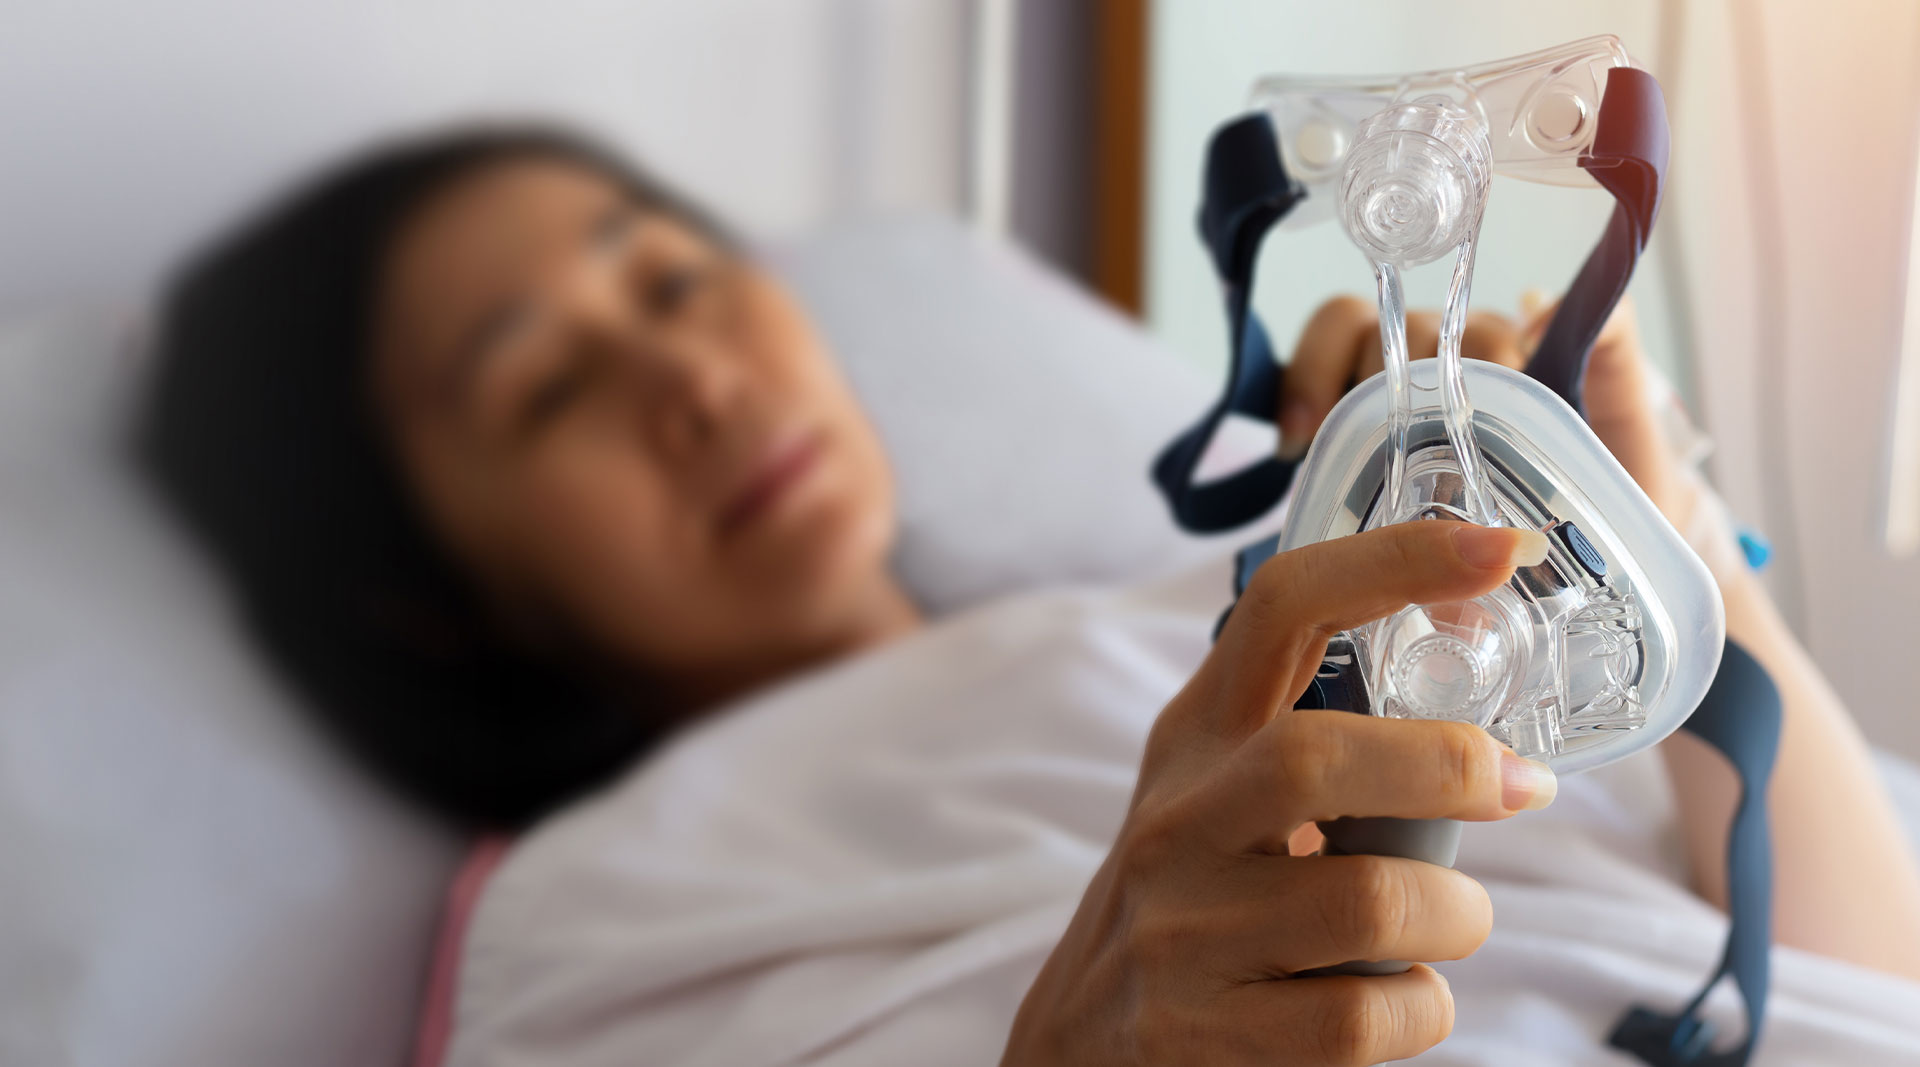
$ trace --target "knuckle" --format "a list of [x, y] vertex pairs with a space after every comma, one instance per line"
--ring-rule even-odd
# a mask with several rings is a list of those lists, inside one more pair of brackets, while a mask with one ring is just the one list
[[1257, 604], [1269, 608], [1289, 602], [1296, 595], [1299, 582], [1298, 574], [1305, 558], [1312, 553], [1286, 552], [1275, 555], [1257, 569], [1242, 596], [1243, 601], [1250, 599]]
[[1293, 625], [1308, 614], [1307, 590], [1315, 584], [1315, 575], [1323, 565], [1319, 560], [1320, 553], [1298, 550], [1277, 555], [1259, 568], [1235, 607], [1237, 613], [1243, 606], [1249, 610], [1252, 622], [1267, 630]]
[[1435, 750], [1438, 762], [1437, 787], [1448, 799], [1458, 802], [1470, 801], [1484, 794], [1493, 783], [1494, 776], [1490, 767], [1489, 753], [1491, 739], [1481, 728], [1471, 723], [1459, 722], [1439, 722]]
[[1403, 940], [1411, 915], [1411, 901], [1406, 879], [1398, 868], [1378, 857], [1356, 857], [1351, 867], [1352, 873], [1338, 898], [1332, 902], [1330, 923], [1335, 946], [1360, 958], [1376, 958]]
[[1430, 567], [1432, 554], [1428, 547], [1429, 540], [1439, 532], [1439, 525], [1431, 522], [1412, 522], [1386, 528], [1396, 532], [1386, 543], [1383, 565], [1389, 569], [1389, 573], [1410, 574], [1420, 573]]
[[1410, 354], [1413, 358], [1431, 358], [1437, 354], [1440, 338], [1440, 315], [1431, 311], [1408, 312], [1406, 324]]
[[1338, 742], [1324, 715], [1307, 712], [1293, 712], [1279, 716], [1272, 725], [1271, 737], [1273, 749], [1270, 761], [1278, 793], [1296, 803], [1309, 806], [1326, 793], [1333, 776], [1333, 766], [1338, 756]]
[[1470, 357], [1485, 358], [1484, 353], [1495, 350], [1518, 332], [1518, 326], [1507, 316], [1494, 311], [1476, 310], [1469, 314], [1465, 322], [1462, 335], [1463, 353]]
[[1116, 849], [1116, 860], [1123, 886], [1140, 886], [1148, 884], [1177, 861], [1175, 857], [1185, 836], [1178, 821], [1159, 804], [1147, 809], [1137, 809], [1129, 819], [1120, 844]]
[[1193, 695], [1197, 685], [1196, 680], [1165, 706], [1150, 727], [1145, 744], [1141, 780], [1144, 785], [1155, 782], [1158, 777], [1157, 773], [1164, 761], [1171, 759], [1194, 730], [1194, 721], [1199, 717], [1205, 702]]
[[1126, 938], [1127, 952], [1143, 974], [1164, 974], [1191, 958], [1192, 948], [1204, 934], [1203, 923], [1190, 909], [1158, 907], [1143, 903], [1138, 909], [1127, 929]]
[[1331, 298], [1322, 305], [1322, 312], [1346, 321], [1371, 320], [1377, 316], [1376, 303], [1351, 293], [1343, 293]]
[[1466, 355], [1471, 358], [1493, 363], [1513, 369], [1523, 369], [1528, 360], [1516, 341], [1510, 338], [1499, 337], [1489, 339]]
[[1331, 1002], [1320, 1020], [1319, 1040], [1321, 1059], [1328, 1064], [1361, 1066], [1374, 1063], [1378, 1057], [1373, 1053], [1387, 1044], [1386, 1036], [1393, 1023], [1391, 1006], [1375, 983], [1363, 981], [1341, 983], [1338, 990], [1330, 994]]
[[1193, 1020], [1171, 1006], [1162, 997], [1144, 997], [1135, 1002], [1127, 1028], [1132, 1062], [1151, 1064], [1183, 1062], [1190, 1054], [1198, 1034]]

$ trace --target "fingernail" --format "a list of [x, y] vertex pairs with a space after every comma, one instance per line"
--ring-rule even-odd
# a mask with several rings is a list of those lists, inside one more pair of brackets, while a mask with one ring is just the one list
[[1280, 435], [1278, 454], [1280, 459], [1290, 461], [1297, 460], [1306, 453], [1311, 442], [1314, 430], [1314, 414], [1311, 406], [1304, 401], [1296, 400], [1287, 403], [1283, 409], [1280, 418]]
[[1462, 559], [1471, 565], [1486, 568], [1532, 566], [1544, 561], [1548, 551], [1547, 537], [1539, 531], [1477, 526], [1460, 522], [1453, 533], [1455, 545]]
[[1557, 777], [1546, 764], [1521, 757], [1511, 752], [1502, 752], [1502, 804], [1509, 811], [1539, 810], [1550, 805], [1557, 795]]
[[1528, 288], [1522, 292], [1520, 299], [1521, 311], [1528, 316], [1534, 316], [1547, 305], [1549, 298], [1543, 290], [1536, 288]]

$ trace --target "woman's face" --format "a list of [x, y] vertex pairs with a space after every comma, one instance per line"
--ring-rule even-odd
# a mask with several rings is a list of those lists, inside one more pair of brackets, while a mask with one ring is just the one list
[[775, 280], [685, 224], [636, 204], [616, 183], [582, 164], [528, 157], [485, 166], [433, 197], [400, 231], [386, 263], [372, 390], [399, 460], [427, 520], [517, 634], [561, 657], [584, 656], [678, 689], [689, 699], [724, 695], [830, 653], [889, 582], [884, 568], [893, 530], [892, 485], [877, 438], [804, 314]]

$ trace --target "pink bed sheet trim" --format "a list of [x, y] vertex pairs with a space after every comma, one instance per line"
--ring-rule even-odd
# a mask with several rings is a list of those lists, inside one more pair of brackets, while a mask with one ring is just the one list
[[412, 1067], [442, 1067], [451, 1039], [463, 946], [473, 911], [490, 877], [507, 854], [512, 839], [496, 836], [480, 839], [469, 852], [449, 886], [436, 941], [425, 999], [416, 1038]]

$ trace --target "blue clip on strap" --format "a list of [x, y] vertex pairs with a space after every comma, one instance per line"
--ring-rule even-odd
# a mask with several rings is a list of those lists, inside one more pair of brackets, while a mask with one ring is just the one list
[[[1291, 483], [1296, 465], [1271, 456], [1217, 481], [1199, 485], [1194, 478], [1201, 458], [1226, 415], [1236, 413], [1273, 423], [1283, 371], [1251, 302], [1255, 262], [1263, 236], [1306, 195], [1285, 172], [1270, 119], [1258, 112], [1225, 124], [1209, 144], [1199, 228], [1223, 285], [1231, 338], [1229, 378], [1221, 398], [1157, 457], [1151, 472], [1181, 526], [1195, 532], [1216, 532], [1248, 524], [1275, 507]], [[1780, 729], [1780, 700], [1772, 681], [1751, 656], [1729, 641], [1711, 691], [1684, 727], [1727, 756], [1741, 778], [1742, 799], [1729, 835], [1730, 929], [1722, 963], [1700, 993], [1676, 1016], [1636, 1006], [1619, 1023], [1608, 1041], [1655, 1067], [1739, 1067], [1747, 1062], [1761, 1028], [1767, 991], [1772, 868], [1764, 798]], [[1617, 201], [1604, 233], [1577, 275], [1542, 339], [1527, 372], [1584, 413], [1579, 392], [1590, 350], [1625, 289], [1657, 215], [1669, 147], [1662, 92], [1653, 77], [1630, 67], [1609, 71], [1594, 147], [1580, 162]], [[1740, 990], [1748, 1020], [1746, 1038], [1732, 1051], [1712, 1052], [1713, 1031], [1698, 1014], [1710, 990], [1729, 975]], [[1268, 537], [1239, 552], [1234, 589], [1238, 596], [1260, 564], [1277, 551], [1278, 537]]]

